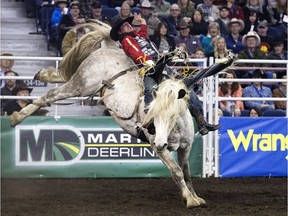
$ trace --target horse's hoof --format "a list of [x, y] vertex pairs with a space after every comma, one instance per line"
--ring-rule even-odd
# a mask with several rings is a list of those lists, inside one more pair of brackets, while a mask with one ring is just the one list
[[36, 74], [33, 79], [36, 80], [40, 80], [40, 74], [43, 69], [39, 70]]
[[15, 112], [12, 113], [12, 115], [10, 115], [10, 119], [9, 120], [11, 127], [14, 127], [22, 121], [24, 119], [21, 119], [21, 117], [20, 113], [15, 111]]
[[186, 208], [190, 208], [188, 209], [199, 207], [207, 207], [207, 205], [204, 199], [203, 199], [199, 197], [195, 197], [191, 198], [187, 199], [189, 200], [183, 199], [184, 204], [186, 204]]

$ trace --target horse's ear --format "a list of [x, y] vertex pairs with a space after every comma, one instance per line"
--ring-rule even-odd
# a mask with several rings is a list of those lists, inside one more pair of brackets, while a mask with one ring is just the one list
[[154, 99], [155, 98], [157, 97], [158, 86], [159, 87], [158, 85], [156, 86], [157, 85], [153, 86], [152, 91], [151, 89], [151, 93]]
[[157, 97], [157, 90], [155, 89], [153, 89], [151, 93], [154, 99], [155, 98]]
[[185, 96], [187, 92], [183, 89], [180, 89], [178, 93], [178, 98], [176, 99], [181, 99]]

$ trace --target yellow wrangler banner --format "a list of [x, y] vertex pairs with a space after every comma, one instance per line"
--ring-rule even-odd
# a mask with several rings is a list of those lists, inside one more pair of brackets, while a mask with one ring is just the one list
[[[119, 127], [111, 117], [62, 117], [56, 120], [52, 117], [40, 117], [32, 116], [14, 128], [10, 127], [8, 117], [1, 117], [1, 155], [2, 163], [1, 168], [2, 178], [119, 178], [164, 177], [170, 176], [169, 172], [159, 159], [148, 143], [145, 143], [125, 132]], [[194, 141], [190, 158], [191, 176], [201, 176], [202, 170], [202, 137], [198, 134]]]

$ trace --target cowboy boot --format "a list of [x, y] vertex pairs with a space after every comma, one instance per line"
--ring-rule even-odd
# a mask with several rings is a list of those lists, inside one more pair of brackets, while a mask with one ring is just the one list
[[201, 135], [205, 135], [208, 134], [209, 131], [214, 131], [219, 129], [220, 128], [220, 124], [215, 125], [209, 124], [205, 121], [205, 119], [203, 115], [197, 107], [193, 107], [189, 109], [191, 114], [195, 119], [197, 123], [199, 132]]

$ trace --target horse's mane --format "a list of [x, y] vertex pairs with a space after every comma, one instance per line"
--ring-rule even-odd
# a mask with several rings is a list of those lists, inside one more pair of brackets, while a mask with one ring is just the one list
[[90, 31], [80, 38], [80, 39], [73, 47], [63, 58], [60, 65], [60, 75], [64, 81], [68, 81], [71, 77], [77, 70], [79, 66], [92, 52], [101, 47], [101, 43], [104, 39], [108, 41], [106, 44], [110, 42], [110, 44], [116, 44], [110, 37], [110, 33], [111, 27], [105, 23], [95, 20], [89, 20], [92, 22], [85, 24], [84, 27]]
[[168, 125], [170, 126], [169, 130], [172, 130], [180, 114], [184, 112], [188, 107], [189, 93], [185, 95], [185, 97], [181, 99], [178, 99], [178, 94], [179, 90], [183, 89], [188, 92], [187, 88], [184, 83], [180, 80], [172, 79], [168, 79], [159, 84], [157, 92], [157, 96], [154, 99], [149, 106], [149, 111], [145, 117], [142, 125], [148, 124], [155, 116], [160, 116], [164, 119], [168, 121]]

